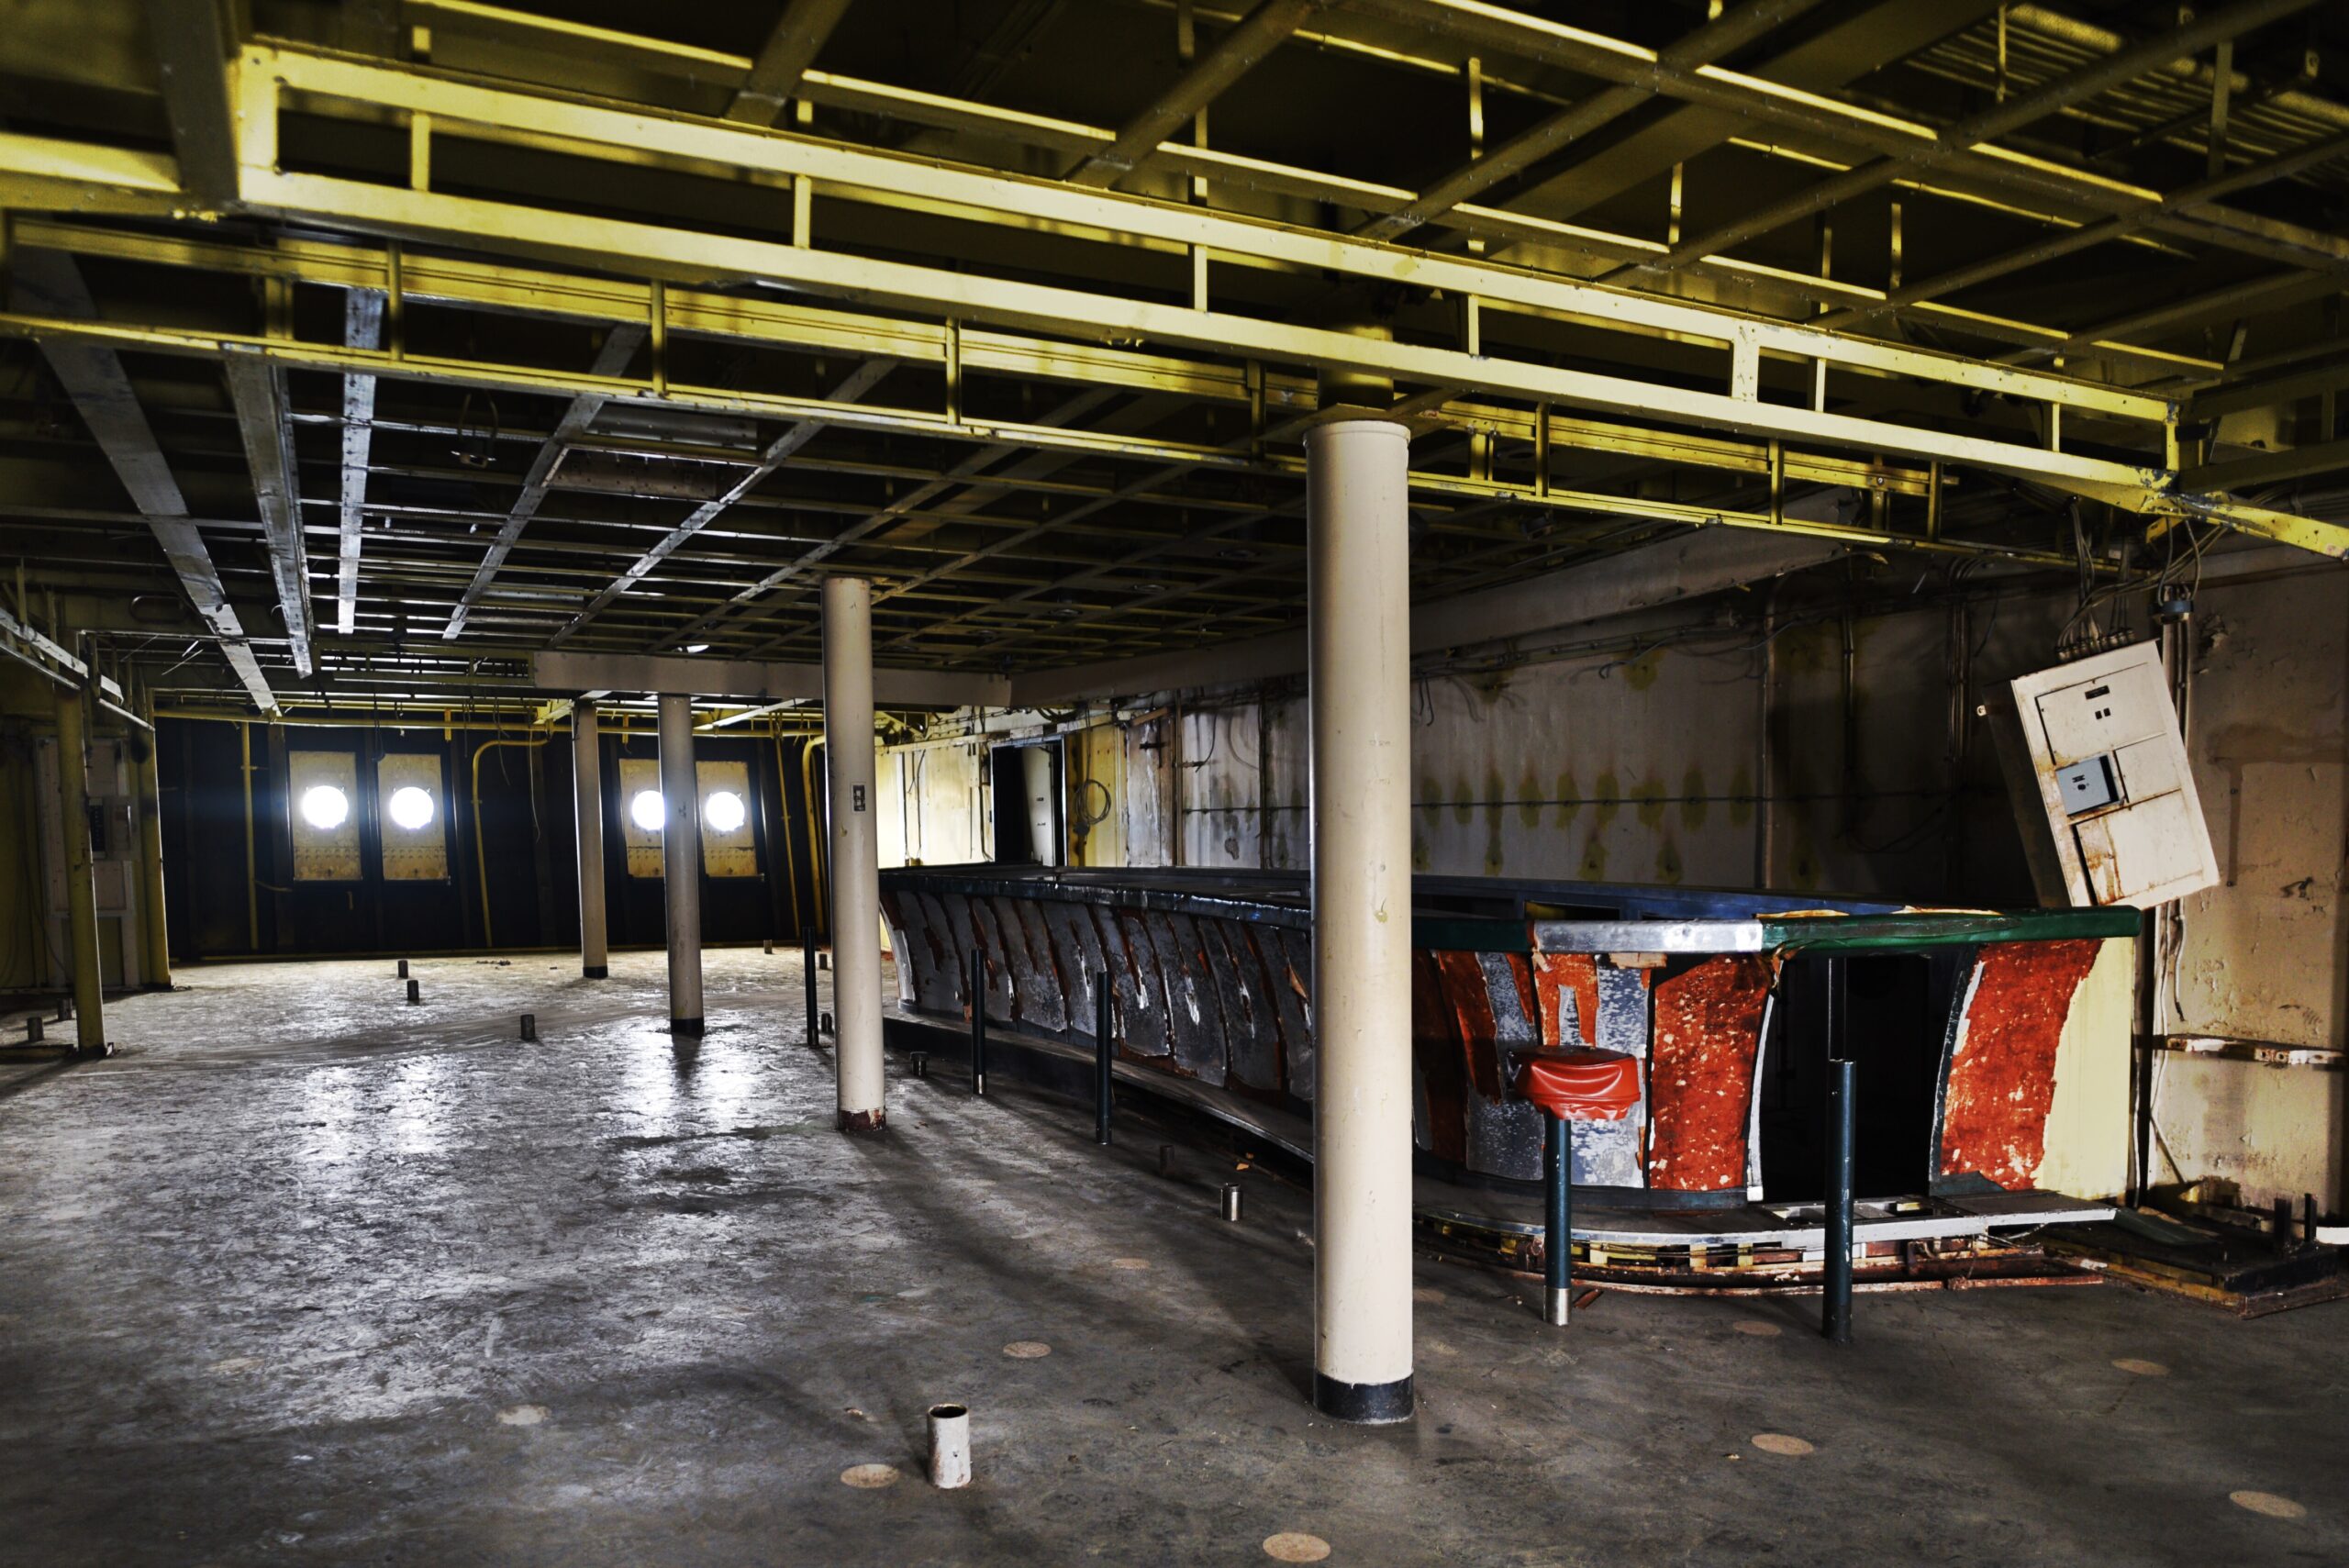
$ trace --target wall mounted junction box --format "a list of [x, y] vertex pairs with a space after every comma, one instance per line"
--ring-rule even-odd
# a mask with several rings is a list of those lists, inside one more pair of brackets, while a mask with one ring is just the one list
[[2011, 682], [2012, 711], [2000, 715], [2001, 750], [2041, 898], [2051, 906], [2154, 905], [2214, 885], [2221, 877], [2156, 644], [2147, 641], [2026, 675]]

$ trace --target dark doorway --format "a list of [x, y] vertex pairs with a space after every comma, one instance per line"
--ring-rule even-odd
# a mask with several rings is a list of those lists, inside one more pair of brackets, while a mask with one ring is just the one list
[[1062, 741], [1057, 737], [1047, 740], [1002, 745], [993, 748], [989, 760], [989, 781], [993, 824], [993, 862], [1002, 864], [1058, 865], [1064, 862], [1064, 826]]
[[1834, 969], [1842, 974], [1845, 1049], [1857, 1064], [1856, 1188], [1863, 1199], [1925, 1194], [1930, 1184], [1933, 1109], [1946, 1026], [1947, 988], [1934, 962], [1919, 954], [1873, 954], [1797, 958], [1786, 965], [1764, 1052], [1760, 1086], [1762, 1172], [1767, 1202], [1817, 1202], [1825, 1192], [1827, 1062], [1830, 1057], [1828, 988]]

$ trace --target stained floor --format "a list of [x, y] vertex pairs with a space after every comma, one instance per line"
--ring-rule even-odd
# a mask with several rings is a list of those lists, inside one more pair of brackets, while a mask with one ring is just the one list
[[[119, 1057], [70, 1069], [0, 1066], [0, 1563], [861, 1564], [1252, 1563], [1328, 1551], [1330, 1563], [2305, 1563], [2349, 1562], [2349, 1307], [2247, 1322], [2114, 1287], [1862, 1297], [1857, 1345], [1838, 1351], [1813, 1335], [1814, 1301], [1744, 1303], [1608, 1295], [1561, 1335], [1538, 1325], [1513, 1283], [1423, 1261], [1416, 1331], [1423, 1411], [1410, 1427], [1366, 1432], [1322, 1423], [1309, 1409], [1311, 1257], [1305, 1195], [1198, 1146], [1158, 1174], [1159, 1131], [1130, 1121], [1112, 1152], [1092, 1145], [1089, 1110], [1009, 1084], [983, 1103], [944, 1072], [917, 1083], [892, 1055], [890, 1131], [860, 1140], [832, 1131], [829, 1056], [804, 1047], [799, 958], [745, 950], [707, 954], [709, 1036], [682, 1059], [666, 1035], [659, 955], [616, 955], [611, 981], [584, 983], [563, 958], [418, 961], [423, 1006], [406, 1006], [388, 962], [210, 966], [109, 1010]], [[977, 1484], [942, 1494], [921, 1479], [924, 1409], [947, 1399], [973, 1407]], [[1216, 1218], [1215, 1186], [1234, 1176], [1250, 1189], [1242, 1224]], [[845, 1485], [844, 1471], [895, 1466], [894, 1485]]]

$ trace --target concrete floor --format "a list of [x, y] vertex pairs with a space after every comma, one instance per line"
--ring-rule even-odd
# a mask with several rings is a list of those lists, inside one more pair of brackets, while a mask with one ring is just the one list
[[[1418, 1421], [1363, 1431], [1319, 1422], [1298, 1392], [1309, 1376], [1311, 1273], [1305, 1195], [1255, 1172], [1242, 1226], [1214, 1217], [1230, 1159], [1186, 1149], [1174, 1181], [1155, 1173], [1159, 1135], [1135, 1124], [1110, 1154], [1091, 1145], [1089, 1111], [1011, 1085], [982, 1104], [953, 1078], [893, 1079], [889, 1133], [863, 1141], [832, 1131], [829, 1060], [802, 1048], [797, 954], [709, 953], [709, 1036], [689, 1062], [672, 1054], [657, 955], [616, 955], [611, 981], [587, 984], [564, 959], [418, 961], [425, 1006], [406, 1008], [388, 962], [206, 967], [109, 1010], [117, 1059], [64, 1070], [0, 1066], [0, 1563], [1252, 1563], [1282, 1531], [1314, 1536], [1344, 1563], [2309, 1563], [2349, 1561], [2349, 1307], [2249, 1322], [2114, 1287], [1861, 1297], [1858, 1344], [1837, 1351], [1812, 1333], [1815, 1300], [1735, 1303], [1609, 1295], [1555, 1334], [1514, 1302], [1521, 1286], [1429, 1261], [1419, 1267]], [[941, 1494], [921, 1478], [923, 1410], [941, 1399], [973, 1407], [977, 1484]], [[879, 1489], [843, 1485], [842, 1472], [878, 1463], [904, 1473]], [[539, 1044], [512, 1040], [522, 1010], [539, 1015]]]

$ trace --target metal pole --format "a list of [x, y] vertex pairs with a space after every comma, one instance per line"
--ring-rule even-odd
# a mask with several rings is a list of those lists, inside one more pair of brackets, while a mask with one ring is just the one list
[[971, 957], [969, 991], [971, 1010], [970, 1031], [970, 1061], [974, 1095], [985, 1097], [986, 1045], [985, 997], [985, 968], [984, 952], [974, 948]]
[[806, 997], [806, 1044], [812, 1050], [819, 1045], [819, 1014], [817, 940], [813, 924], [803, 928], [803, 950]]
[[88, 763], [83, 692], [61, 688], [54, 704], [58, 740], [57, 758], [68, 894], [70, 975], [80, 1052], [88, 1055], [106, 1054], [101, 965], [87, 793]]
[[1412, 1354], [1411, 842], [1409, 767], [1408, 428], [1369, 417], [1326, 422], [1308, 431], [1310, 846], [1317, 1075], [1315, 1101], [1315, 1407], [1325, 1415], [1355, 1423], [1407, 1421], [1415, 1410]]
[[[151, 730], [129, 737], [136, 759], [142, 891], [139, 909], [145, 986], [169, 990], [173, 984], [169, 955], [157, 751], [161, 737]], [[150, 725], [153, 721], [153, 707], [150, 696], [140, 705]]]
[[1826, 1193], [1824, 1290], [1821, 1334], [1834, 1343], [1846, 1344], [1852, 1340], [1853, 1258], [1855, 1120], [1855, 1062], [1840, 1057], [1830, 1062], [1828, 1126], [1830, 1147]]
[[859, 578], [833, 577], [823, 584], [824, 691], [831, 885], [837, 1120], [843, 1131], [877, 1130], [885, 1122], [885, 1083], [882, 1048], [877, 826], [874, 803], [875, 737], [873, 692], [870, 584]]
[[697, 780], [696, 774], [691, 697], [662, 694], [658, 700], [659, 768], [664, 815], [662, 843], [664, 906], [666, 914], [668, 977], [673, 1036], [692, 1038], [704, 1033], [699, 889], [701, 854]]
[[1546, 1193], [1544, 1318], [1549, 1326], [1563, 1327], [1568, 1324], [1572, 1286], [1571, 1229], [1572, 1145], [1571, 1123], [1562, 1116], [1546, 1117], [1544, 1155]]
[[582, 973], [585, 978], [606, 978], [608, 971], [599, 718], [594, 703], [575, 702], [572, 714], [578, 876], [579, 917]]
[[1108, 974], [1105, 972], [1097, 975], [1096, 998], [1096, 1143], [1107, 1147], [1112, 1140], [1114, 1039], [1112, 1029], [1112, 1001]]

